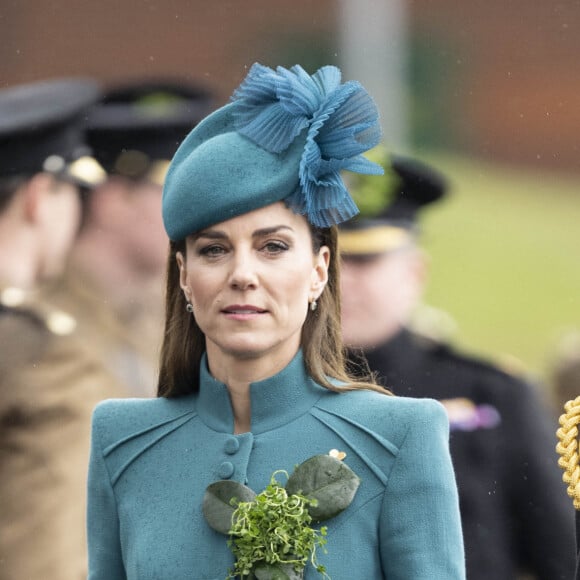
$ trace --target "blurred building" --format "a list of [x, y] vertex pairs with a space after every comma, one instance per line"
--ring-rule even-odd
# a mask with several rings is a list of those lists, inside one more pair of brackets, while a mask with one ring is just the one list
[[[580, 110], [575, 105], [575, 96], [580, 93], [580, 77], [576, 63], [580, 48], [580, 4], [575, 0], [531, 3], [527, 0], [462, 2], [458, 0], [408, 0], [407, 11], [411, 98], [412, 132], [416, 144], [448, 148], [492, 159], [537, 167], [566, 169], [579, 172], [577, 128], [580, 124]], [[274, 4], [266, 0], [209, 2], [202, 0], [104, 0], [97, 4], [62, 0], [57, 3], [27, 1], [4, 3], [0, 8], [0, 35], [3, 55], [0, 76], [4, 85], [64, 74], [90, 74], [105, 82], [161, 74], [182, 75], [184, 79], [205, 81], [224, 102], [255, 60], [270, 65], [300, 63], [310, 69], [323, 64], [341, 64], [339, 0], [280, 0]], [[385, 33], [385, 50], [392, 49], [392, 35]], [[377, 59], [375, 48], [368, 50], [368, 60]]]

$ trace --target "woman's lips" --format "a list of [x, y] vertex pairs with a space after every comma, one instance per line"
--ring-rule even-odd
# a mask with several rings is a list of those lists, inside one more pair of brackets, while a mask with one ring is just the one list
[[226, 316], [228, 318], [238, 320], [249, 320], [266, 313], [268, 311], [253, 305], [231, 305], [221, 310]]

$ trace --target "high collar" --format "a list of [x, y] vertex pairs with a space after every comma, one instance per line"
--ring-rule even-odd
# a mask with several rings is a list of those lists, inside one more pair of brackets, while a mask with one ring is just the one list
[[[288, 365], [277, 374], [264, 380], [250, 384], [251, 414], [251, 432], [257, 434], [265, 432], [292, 421], [312, 408], [324, 392], [324, 387], [319, 386], [308, 376], [301, 350], [296, 355]], [[198, 411], [201, 419], [211, 428], [220, 432], [233, 433], [234, 425], [233, 412], [227, 386], [211, 376], [208, 369], [205, 353], [200, 364], [200, 389], [198, 397]]]

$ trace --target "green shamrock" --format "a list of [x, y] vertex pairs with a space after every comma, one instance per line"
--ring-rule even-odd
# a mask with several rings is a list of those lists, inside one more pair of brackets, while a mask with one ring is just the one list
[[[305, 567], [309, 561], [319, 573], [328, 578], [324, 566], [318, 563], [316, 555], [317, 547], [325, 551], [327, 527], [313, 528], [310, 524], [325, 521], [339, 514], [351, 504], [360, 483], [358, 476], [338, 458], [327, 455], [317, 455], [298, 465], [290, 476], [283, 470], [274, 472], [266, 489], [258, 494], [242, 484], [228, 480], [220, 480], [208, 486], [203, 501], [203, 513], [210, 527], [229, 536], [228, 544], [237, 560], [226, 580], [239, 577], [249, 580], [300, 580], [303, 576]], [[282, 472], [287, 475], [286, 485], [282, 486], [275, 477]]]

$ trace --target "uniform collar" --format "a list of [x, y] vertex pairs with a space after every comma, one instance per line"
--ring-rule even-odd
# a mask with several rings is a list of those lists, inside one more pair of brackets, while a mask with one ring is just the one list
[[396, 366], [407, 356], [413, 341], [410, 331], [405, 328], [401, 328], [398, 332], [382, 344], [375, 348], [364, 351], [370, 363], [376, 357], [382, 361], [383, 365], [390, 367]]
[[69, 314], [53, 306], [38, 289], [32, 290], [28, 290], [12, 286], [4, 286], [0, 284], [0, 311], [5, 314], [9, 312], [21, 314], [30, 318], [54, 335], [65, 336], [72, 334], [75, 330], [78, 322]]
[[[284, 369], [275, 375], [264, 380], [250, 384], [251, 410], [251, 430], [255, 435], [281, 426], [294, 420], [312, 408], [325, 391], [324, 387], [317, 385], [307, 374], [302, 352], [298, 351], [296, 355]], [[211, 376], [208, 369], [205, 353], [200, 366], [200, 389], [198, 397], [198, 410], [200, 418], [211, 428], [219, 432], [233, 433], [234, 425], [233, 413], [227, 386]]]

